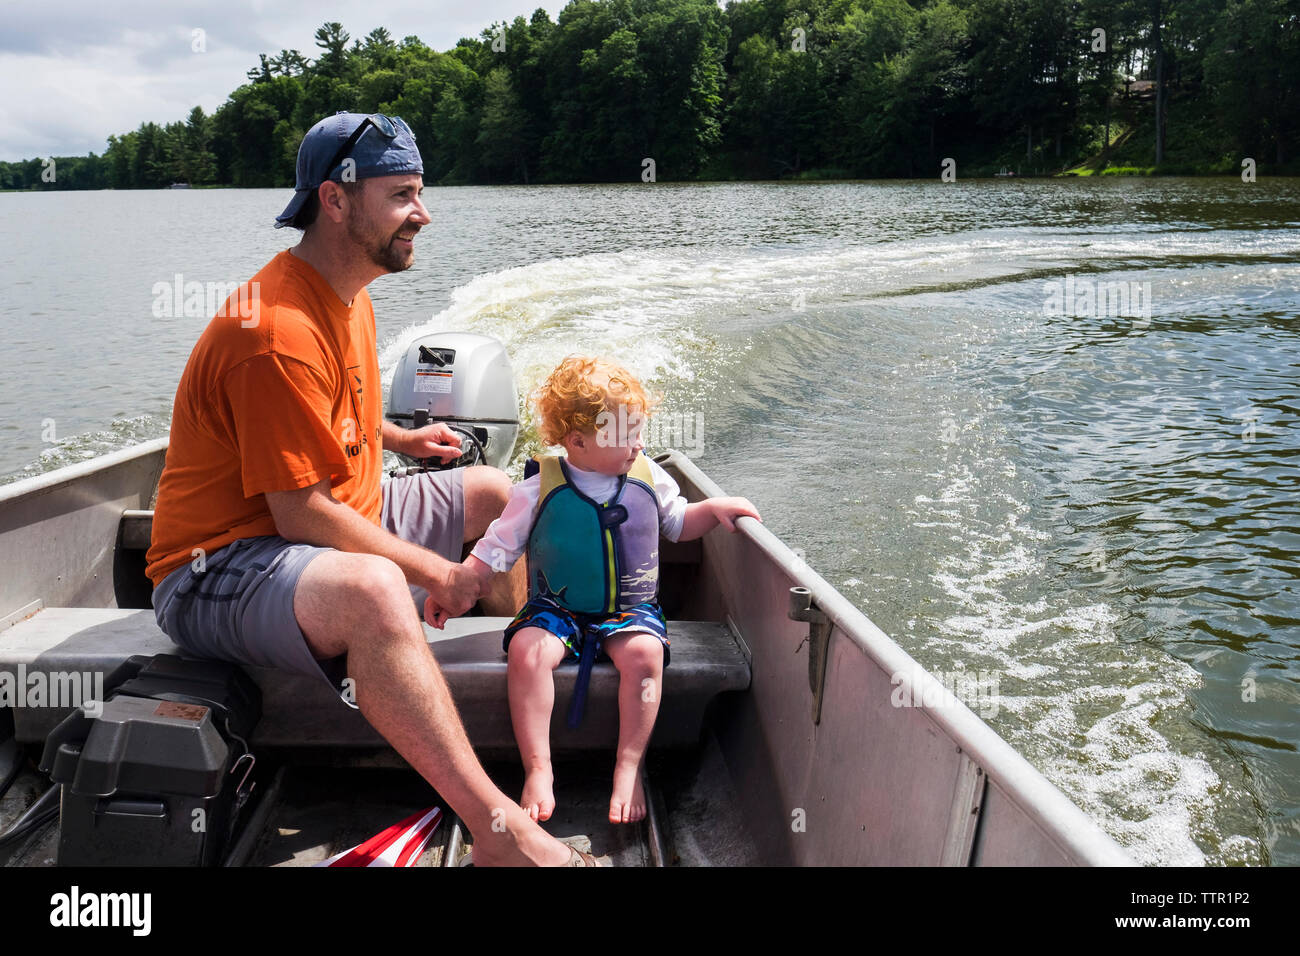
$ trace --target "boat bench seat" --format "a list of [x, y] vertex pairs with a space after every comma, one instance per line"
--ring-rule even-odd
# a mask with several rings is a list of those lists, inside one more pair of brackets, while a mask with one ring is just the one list
[[[16, 736], [24, 743], [39, 743], [79, 702], [69, 699], [71, 686], [94, 688], [94, 674], [107, 675], [132, 655], [185, 654], [157, 627], [153, 610], [49, 607], [0, 632], [0, 672], [8, 671], [19, 692], [14, 714]], [[751, 669], [740, 645], [727, 628], [717, 623], [670, 621], [671, 660], [665, 674], [665, 691], [652, 741], [654, 747], [690, 747], [698, 741], [708, 704], [720, 693], [748, 689]], [[477, 749], [507, 752], [515, 747], [506, 691], [506, 660], [500, 645], [508, 617], [453, 618], [441, 632], [424, 624], [427, 639], [450, 687], [470, 739]], [[271, 669], [247, 667], [263, 694], [263, 715], [253, 735], [254, 744], [266, 747], [310, 747], [381, 748], [387, 745], [357, 710], [347, 705], [322, 679]], [[575, 730], [565, 725], [577, 667], [563, 664], [556, 672], [556, 701], [552, 723], [552, 749], [558, 752], [613, 748], [617, 741], [617, 670], [605, 662], [593, 668], [584, 722]], [[33, 689], [43, 683], [41, 698]]]

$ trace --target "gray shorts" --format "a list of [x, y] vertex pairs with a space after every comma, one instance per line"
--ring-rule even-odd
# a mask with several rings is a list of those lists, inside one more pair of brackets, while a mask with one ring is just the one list
[[[323, 677], [337, 692], [346, 674], [346, 656], [316, 660], [297, 622], [293, 609], [296, 584], [307, 565], [317, 556], [333, 549], [292, 542], [278, 536], [262, 536], [237, 540], [206, 557], [202, 572], [187, 563], [169, 573], [152, 593], [157, 625], [188, 654]], [[454, 469], [391, 479], [382, 485], [381, 527], [405, 540], [429, 548], [449, 560], [460, 561], [464, 546], [464, 491], [462, 470]], [[427, 592], [411, 585], [412, 598], [421, 617]]]

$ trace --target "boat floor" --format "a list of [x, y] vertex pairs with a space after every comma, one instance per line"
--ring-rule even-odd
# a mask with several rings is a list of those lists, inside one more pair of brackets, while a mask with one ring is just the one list
[[[752, 865], [760, 863], [756, 846], [746, 833], [720, 751], [710, 734], [695, 751], [651, 752], [647, 769], [656, 824], [612, 825], [607, 819], [613, 761], [613, 753], [555, 760], [557, 811], [543, 826], [552, 835], [594, 855], [606, 866], [705, 865]], [[332, 766], [283, 760], [275, 768], [271, 755], [259, 772], [259, 800], [250, 801], [244, 838], [232, 848], [243, 864], [254, 866], [311, 866], [361, 842], [416, 812], [437, 804], [447, 816], [415, 865], [433, 867], [455, 864], [473, 843], [469, 831], [459, 830], [463, 841], [450, 839], [459, 823], [446, 802], [407, 766]], [[57, 866], [58, 827], [53, 822], [16, 845], [0, 851], [0, 866]], [[25, 770], [0, 802], [0, 833], [7, 829], [49, 785], [47, 777], [29, 768]], [[485, 761], [485, 769], [508, 796], [516, 796], [522, 789], [522, 770], [517, 760]]]

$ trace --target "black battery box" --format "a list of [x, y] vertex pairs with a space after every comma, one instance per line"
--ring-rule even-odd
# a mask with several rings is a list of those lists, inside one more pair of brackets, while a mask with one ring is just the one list
[[254, 758], [246, 742], [261, 715], [261, 691], [237, 665], [226, 662], [189, 660], [166, 654], [132, 657], [106, 680], [105, 702], [88, 701], [56, 727], [47, 738], [40, 766], [61, 786], [58, 864], [73, 866], [120, 865], [219, 866], [233, 838], [243, 806], [251, 790]]

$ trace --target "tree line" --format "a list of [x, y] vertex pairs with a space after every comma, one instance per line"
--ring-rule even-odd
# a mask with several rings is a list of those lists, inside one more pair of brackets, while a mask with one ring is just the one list
[[426, 182], [445, 184], [647, 180], [648, 158], [657, 180], [938, 176], [942, 159], [952, 156], [965, 176], [1005, 169], [1023, 174], [1134, 166], [1168, 173], [1236, 171], [1247, 156], [1263, 171], [1294, 171], [1300, 147], [1300, 0], [736, 0], [722, 9], [712, 0], [572, 0], [553, 22], [544, 10], [496, 24], [440, 53], [412, 35], [397, 42], [382, 26], [355, 40], [335, 21], [319, 27], [311, 57], [295, 49], [266, 54], [212, 116], [195, 106], [184, 123], [143, 123], [136, 130], [109, 137], [104, 154], [0, 163], [0, 188], [135, 188], [172, 184], [292, 187], [297, 145], [313, 122], [340, 109], [401, 115], [414, 131], [424, 159]]

